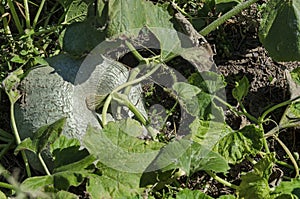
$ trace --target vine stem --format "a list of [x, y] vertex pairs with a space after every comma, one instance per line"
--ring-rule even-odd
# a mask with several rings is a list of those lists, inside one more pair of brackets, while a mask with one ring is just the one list
[[210, 24], [200, 31], [200, 34], [204, 36], [208, 35], [210, 32], [214, 31], [218, 27], [224, 23], [226, 23], [224, 22], [240, 12], [244, 9], [248, 7], [252, 4], [258, 1], [259, 0], [249, 0], [238, 4], [232, 9], [223, 15], [219, 18], [214, 21]]
[[44, 6], [45, 0], [42, 0], [40, 4], [39, 8], [35, 16], [32, 27], [34, 29], [35, 28], [39, 17]]
[[48, 168], [43, 159], [41, 155], [41, 152], [38, 153], [38, 157], [40, 161], [40, 162], [42, 165], [42, 166], [44, 169], [46, 173], [46, 174], [50, 176], [51, 174], [48, 169]]
[[[137, 84], [146, 79], [150, 76], [160, 68], [160, 64], [157, 64], [156, 66], [147, 73], [139, 78], [135, 79], [131, 81], [129, 81], [119, 86], [111, 92], [112, 93], [117, 92], [127, 87], [132, 85]], [[112, 99], [112, 95], [110, 94], [107, 98], [104, 104], [102, 112], [102, 122], [104, 126], [107, 124], [107, 115], [109, 104], [110, 104]]]
[[[12, 128], [16, 141], [16, 142], [18, 146], [21, 142], [21, 141], [16, 124], [14, 114], [14, 105], [13, 101], [9, 95], [10, 100], [11, 104], [10, 102], [10, 116]], [[29, 164], [25, 151], [21, 151], [21, 154], [24, 161], [26, 170], [28, 177], [31, 177], [31, 171], [29, 165]]]
[[273, 137], [276, 139], [276, 140], [282, 147], [289, 157], [291, 161], [294, 166], [295, 172], [296, 172], [295, 177], [296, 179], [299, 175], [299, 168], [297, 162], [294, 157], [290, 151], [282, 141], [276, 136]]
[[286, 106], [290, 104], [294, 101], [300, 98], [300, 96], [298, 97], [297, 97], [293, 99], [288, 100], [273, 106], [266, 110], [259, 119], [260, 122], [263, 122], [266, 116], [271, 112], [275, 110], [284, 106]]
[[10, 9], [13, 19], [16, 25], [17, 31], [18, 29], [19, 34], [23, 34], [24, 32], [24, 31], [20, 22], [19, 18], [17, 14], [13, 3], [12, 0], [7, 0], [8, 5]]
[[31, 28], [30, 21], [30, 16], [29, 7], [28, 0], [23, 0], [24, 4], [25, 12], [25, 14], [26, 28], [30, 29]]
[[221, 178], [214, 173], [210, 171], [204, 171], [212, 177], [212, 178], [221, 183], [224, 184], [224, 185], [234, 189], [238, 189], [238, 186], [231, 183]]

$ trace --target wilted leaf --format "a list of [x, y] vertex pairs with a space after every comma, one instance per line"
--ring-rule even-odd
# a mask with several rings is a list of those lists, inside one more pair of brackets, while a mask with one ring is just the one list
[[229, 163], [234, 164], [241, 162], [247, 155], [254, 155], [258, 153], [261, 149], [263, 145], [262, 139], [263, 137], [263, 132], [259, 129], [257, 128], [253, 125], [250, 125], [246, 126], [242, 129], [238, 131], [229, 133], [229, 134], [224, 137], [215, 145], [214, 150], [224, 157]]
[[263, 13], [260, 27], [259, 36], [260, 40], [269, 53], [271, 57], [277, 61], [299, 61], [300, 59], [300, 2], [296, 0], [289, 1], [275, 0], [269, 0], [266, 5], [265, 10]]
[[250, 86], [249, 82], [246, 76], [245, 76], [238, 82], [236, 82], [236, 86], [235, 87], [232, 91], [232, 94], [235, 99], [237, 99], [238, 102], [241, 102], [242, 100], [248, 93]]

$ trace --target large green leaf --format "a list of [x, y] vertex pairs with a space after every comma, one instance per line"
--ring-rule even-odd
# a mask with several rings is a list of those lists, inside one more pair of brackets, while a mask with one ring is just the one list
[[196, 119], [190, 124], [191, 134], [192, 135], [191, 139], [196, 142], [204, 146], [208, 149], [212, 149], [215, 145], [216, 144], [226, 136], [234, 131], [225, 123], [223, 123], [211, 121], [204, 121], [197, 119]]
[[264, 12], [263, 13], [263, 18], [261, 22], [259, 36], [260, 40], [268, 51], [272, 58], [278, 61], [300, 61], [300, 2], [297, 0], [281, 1], [283, 0], [270, 0], [267, 4]]
[[240, 185], [239, 184], [238, 192], [240, 197], [246, 199], [260, 198], [269, 199], [270, 197], [270, 189], [268, 183], [269, 175], [270, 177], [272, 169], [275, 159], [275, 154], [271, 153], [273, 154], [269, 154], [261, 160], [255, 165], [254, 166], [253, 172], [249, 172], [241, 177], [242, 181]]
[[164, 144], [152, 141], [147, 141], [136, 138], [142, 135], [148, 131], [145, 129], [135, 120], [128, 118], [128, 119], [115, 122], [109, 122], [104, 128], [100, 130], [89, 127], [83, 141], [84, 144], [90, 153], [95, 156], [104, 164], [117, 170], [138, 173], [142, 173], [158, 154], [160, 149]]
[[247, 155], [254, 155], [258, 153], [261, 149], [263, 145], [262, 139], [263, 137], [263, 132], [259, 129], [257, 128], [253, 125], [250, 125], [246, 126], [242, 129], [238, 131], [229, 133], [229, 134], [224, 137], [215, 145], [214, 150], [215, 151], [216, 151], [224, 157], [229, 163], [234, 164], [241, 162]]
[[160, 44], [160, 47], [162, 60], [166, 60], [166, 59], [179, 54], [181, 50], [180, 41], [178, 37], [177, 32], [173, 29], [173, 25], [170, 21], [172, 17], [169, 15], [168, 11], [163, 9], [163, 8], [153, 4], [152, 2], [143, 0], [110, 0], [109, 3], [109, 10], [108, 15], [110, 19], [107, 29], [107, 36], [109, 37], [119, 35], [120, 33], [124, 34], [125, 32], [127, 37], [133, 36], [137, 36], [140, 30], [145, 26], [150, 29], [152, 33], [156, 36]]
[[275, 198], [277, 198], [279, 199], [281, 195], [282, 198], [285, 194], [290, 196], [291, 197], [286, 196], [286, 198], [300, 198], [300, 180], [299, 178], [297, 179], [293, 179], [290, 181], [285, 181], [281, 182], [279, 186], [276, 187], [274, 192], [271, 193], [279, 196]]
[[188, 140], [182, 139], [172, 143], [170, 143], [163, 148], [160, 153], [151, 166], [155, 168], [156, 166], [158, 169], [162, 168], [162, 171], [166, 171], [176, 169], [178, 168], [185, 172], [188, 176], [198, 171], [203, 170], [208, 170], [218, 172], [225, 172], [230, 168], [225, 160], [225, 159], [218, 154], [210, 150], [195, 142], [192, 142]]
[[110, 0], [109, 3], [109, 14], [110, 22], [107, 28], [107, 35], [108, 37], [136, 29], [138, 30], [145, 26], [149, 27], [172, 28], [172, 23], [169, 21], [171, 18], [167, 11], [149, 1], [141, 0]]
[[87, 191], [91, 196], [93, 198], [99, 198], [100, 195], [102, 199], [103, 198], [131, 198], [136, 195], [140, 194], [143, 190], [139, 184], [142, 173], [130, 173], [124, 172], [107, 167], [101, 163], [97, 165], [101, 172], [101, 176], [97, 175], [93, 175], [89, 176], [89, 179], [87, 185]]
[[81, 57], [87, 54], [95, 47], [99, 44], [104, 41], [105, 37], [105, 34], [103, 30], [99, 29], [92, 23], [96, 22], [92, 19], [87, 19], [86, 21], [73, 23], [67, 27], [66, 31], [64, 35], [63, 44], [63, 50], [71, 54], [72, 56]]

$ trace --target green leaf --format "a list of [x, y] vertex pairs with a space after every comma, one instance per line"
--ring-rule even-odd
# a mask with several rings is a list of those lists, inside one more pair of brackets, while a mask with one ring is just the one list
[[82, 172], [64, 171], [65, 172], [60, 172], [55, 174], [52, 176], [53, 180], [53, 182], [52, 182], [55, 188], [59, 190], [68, 190], [70, 186], [79, 186], [84, 180], [88, 173]]
[[151, 2], [142, 0], [110, 0], [109, 3], [109, 14], [110, 22], [107, 27], [108, 31], [107, 35], [108, 37], [117, 35], [123, 33], [127, 31], [131, 31], [134, 29], [138, 30], [145, 26], [149, 27], [170, 28], [174, 27], [170, 21], [171, 17], [167, 11], [165, 11], [159, 6], [155, 5]]
[[191, 138], [193, 141], [198, 143], [204, 146], [208, 149], [212, 149], [219, 141], [229, 134], [233, 132], [233, 130], [225, 123], [216, 122], [212, 121], [204, 121], [197, 119], [196, 119], [190, 124], [191, 134]]
[[235, 199], [237, 198], [233, 195], [223, 195], [218, 198], [219, 199]]
[[[88, 167], [90, 167], [96, 159], [96, 158], [91, 155], [86, 155], [86, 157], [82, 157], [82, 154], [78, 154], [80, 155], [78, 156], [82, 158], [80, 160], [78, 157], [74, 158], [67, 158], [70, 160], [67, 160], [68, 162], [63, 165], [62, 164], [60, 161], [59, 163], [55, 162], [56, 163], [56, 167], [53, 172], [56, 173], [64, 171], [79, 171], [83, 170], [87, 171], [88, 169]], [[71, 159], [73, 162], [70, 161]]]
[[299, 85], [300, 85], [300, 67], [296, 67], [298, 68], [293, 69], [290, 73], [293, 80]]
[[[278, 196], [285, 194], [290, 195], [290, 198], [300, 198], [300, 180], [299, 178], [297, 179], [293, 179], [290, 181], [285, 181], [281, 182], [279, 186], [276, 187], [274, 192], [271, 193], [273, 194], [281, 194]], [[284, 197], [282, 196], [281, 196], [282, 198]], [[278, 197], [276, 198], [281, 198], [279, 197]], [[287, 196], [286, 198], [288, 198]]]
[[64, 37], [63, 42], [63, 50], [69, 53], [73, 56], [80, 57], [87, 54], [95, 47], [102, 42], [105, 38], [105, 34], [103, 30], [100, 30], [95, 27], [93, 19], [89, 19], [82, 22], [79, 22], [73, 23], [67, 27]]
[[254, 166], [254, 170], [253, 172], [249, 172], [241, 177], [242, 181], [238, 188], [239, 196], [242, 198], [247, 199], [260, 198], [269, 199], [270, 197], [270, 189], [268, 184], [268, 180], [271, 174], [273, 165], [275, 160], [275, 155], [276, 154], [272, 153], [267, 155], [256, 164]]
[[53, 186], [53, 177], [51, 176], [38, 176], [34, 177], [31, 177], [24, 180], [21, 185], [21, 189], [23, 190], [32, 191], [41, 192], [45, 192], [45, 188], [48, 186]]
[[135, 120], [128, 118], [128, 119], [115, 122], [109, 122], [104, 128], [100, 130], [89, 127], [83, 140], [83, 142], [87, 149], [91, 154], [95, 156], [104, 164], [112, 168], [117, 169], [121, 171], [134, 172], [143, 172], [146, 168], [153, 160], [159, 152], [160, 149], [164, 144], [152, 141], [147, 141], [139, 139], [136, 137], [145, 134], [145, 129]]
[[223, 75], [218, 74], [214, 72], [206, 71], [208, 72], [197, 73], [193, 73], [188, 79], [189, 83], [190, 83], [193, 85], [197, 86], [203, 90], [205, 92], [210, 94], [214, 94], [218, 91], [225, 88], [226, 84], [226, 82]]
[[182, 189], [184, 190], [179, 191], [176, 195], [176, 199], [197, 199], [195, 198], [200, 199], [213, 199], [213, 198], [198, 190]]
[[22, 141], [17, 147], [15, 150], [15, 154], [16, 154], [21, 150], [29, 150], [35, 153], [39, 153], [47, 146], [55, 142], [56, 139], [59, 138], [60, 134], [62, 133], [63, 127], [64, 126], [66, 122], [66, 118], [63, 118], [49, 125], [47, 125], [40, 127], [34, 135], [33, 138], [27, 138]]
[[189, 113], [194, 116], [197, 116], [199, 112], [198, 113], [200, 105], [198, 102], [197, 95], [197, 94], [201, 92], [201, 91], [202, 90], [197, 87], [184, 82], [175, 82], [173, 86], [173, 88], [176, 92], [180, 102], [180, 105]]
[[[69, 139], [64, 136], [60, 136], [54, 143], [50, 145], [50, 151], [53, 157], [54, 161], [54, 172], [64, 171], [71, 170], [76, 170], [85, 169], [87, 166], [92, 165], [90, 164], [96, 159], [89, 155], [88, 151], [85, 149], [80, 149], [81, 147], [80, 141], [74, 138], [73, 139]], [[71, 154], [76, 154], [76, 156], [70, 155]]]
[[7, 198], [5, 194], [1, 191], [0, 192], [0, 198], [5, 199]]
[[229, 134], [224, 137], [215, 145], [214, 150], [224, 157], [229, 163], [234, 164], [240, 163], [246, 156], [251, 155], [256, 155], [261, 149], [263, 145], [263, 132], [259, 129], [257, 128], [253, 125], [250, 125], [246, 126], [242, 129], [238, 131], [229, 133]]
[[269, 53], [271, 57], [277, 61], [300, 61], [300, 36], [299, 38], [300, 30], [300, 2], [296, 0], [289, 1], [275, 0], [268, 1], [262, 16], [263, 16], [261, 23], [259, 32], [259, 36], [260, 40]]
[[60, 0], [60, 1], [67, 11], [65, 17], [65, 21], [69, 23], [76, 22], [81, 22], [85, 20], [87, 15], [88, 10], [88, 6], [87, 3], [81, 0], [66, 1]]
[[213, 68], [214, 64], [212, 56], [213, 56], [208, 49], [200, 46], [201, 47], [194, 47], [186, 48], [182, 48], [181, 51], [177, 50], [174, 52], [178, 52], [180, 56], [186, 60], [190, 63], [196, 68], [198, 72], [202, 72], [211, 70]]
[[19, 151], [26, 150], [33, 151], [31, 152], [37, 153], [37, 146], [32, 142], [31, 138], [27, 138], [25, 139], [15, 148], [14, 153], [16, 155], [17, 155]]
[[289, 108], [290, 112], [293, 116], [294, 119], [300, 118], [300, 101], [296, 101], [292, 103]]
[[54, 194], [54, 198], [59, 199], [77, 199], [80, 197], [72, 193], [65, 191], [62, 190]]
[[66, 122], [66, 118], [65, 117], [49, 125], [44, 126], [38, 129], [36, 133], [34, 135], [32, 139], [33, 144], [36, 146], [36, 153], [38, 153], [42, 151], [47, 145], [54, 143], [57, 138], [61, 135], [63, 128]]
[[99, 198], [100, 195], [103, 198], [132, 198], [132, 197], [142, 193], [143, 189], [140, 188], [139, 183], [142, 174], [138, 173], [130, 173], [124, 172], [107, 167], [101, 164], [97, 164], [101, 172], [101, 176], [95, 175], [90, 175], [87, 184], [87, 191], [91, 196], [93, 198]]
[[107, 36], [109, 37], [118, 35], [122, 33], [123, 35], [126, 31], [126, 37], [137, 36], [139, 32], [143, 27], [147, 27], [155, 36], [158, 40], [160, 44], [161, 54], [161, 59], [165, 60], [171, 57], [178, 55], [181, 50], [180, 41], [171, 21], [170, 21], [172, 17], [169, 15], [168, 11], [163, 9], [163, 8], [153, 4], [152, 2], [143, 0], [111, 0], [109, 2], [108, 15], [110, 19], [107, 29]]
[[8, 95], [10, 102], [10, 103], [14, 104], [20, 97], [21, 96], [17, 88], [20, 82], [22, 77], [23, 77], [24, 73], [22, 69], [23, 68], [19, 68], [12, 72], [3, 80], [2, 84], [7, 95]]
[[162, 171], [166, 171], [179, 168], [185, 172], [188, 176], [198, 171], [203, 170], [208, 170], [218, 172], [225, 172], [230, 168], [225, 160], [225, 159], [218, 154], [210, 150], [195, 142], [192, 142], [188, 140], [182, 139], [176, 142], [170, 143], [163, 148], [160, 153], [151, 166], [158, 169], [163, 168]]
[[238, 82], [236, 82], [236, 86], [235, 87], [232, 91], [232, 94], [235, 99], [237, 99], [238, 102], [241, 102], [242, 100], [248, 93], [250, 86], [249, 82], [246, 76], [245, 76]]

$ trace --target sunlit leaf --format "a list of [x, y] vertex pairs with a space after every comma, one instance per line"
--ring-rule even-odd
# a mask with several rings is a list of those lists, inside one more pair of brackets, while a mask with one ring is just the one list
[[296, 0], [287, 1], [277, 0], [271, 0], [266, 3], [265, 9], [262, 15], [263, 16], [260, 27], [259, 36], [260, 40], [269, 53], [272, 58], [278, 61], [299, 61], [300, 59], [300, 2]]
[[241, 162], [248, 155], [255, 155], [262, 149], [263, 143], [262, 141], [263, 137], [263, 132], [259, 129], [257, 128], [253, 125], [250, 125], [246, 126], [242, 129], [238, 131], [229, 133], [229, 134], [224, 137], [215, 145], [214, 150], [215, 151], [222, 155], [229, 163], [234, 164]]
[[246, 76], [244, 76], [240, 81], [236, 82], [236, 86], [235, 87], [232, 91], [232, 94], [234, 98], [238, 100], [238, 102], [241, 102], [242, 100], [248, 93], [250, 86], [249, 82]]
[[262, 198], [270, 198], [270, 188], [268, 184], [268, 180], [271, 174], [272, 169], [275, 159], [275, 154], [272, 153], [267, 155], [256, 164], [253, 171], [247, 173], [241, 177], [242, 181], [240, 185], [239, 184], [238, 192], [240, 197], [245, 199]]
[[299, 178], [297, 179], [291, 179], [291, 181], [285, 181], [281, 182], [279, 186], [276, 187], [274, 192], [271, 193], [273, 194], [281, 194], [275, 199], [283, 198], [284, 195], [287, 198], [300, 198], [300, 180]]
[[179, 191], [176, 195], [176, 199], [187, 199], [191, 198], [204, 199], [213, 199], [213, 198], [198, 190], [182, 189], [184, 190]]

